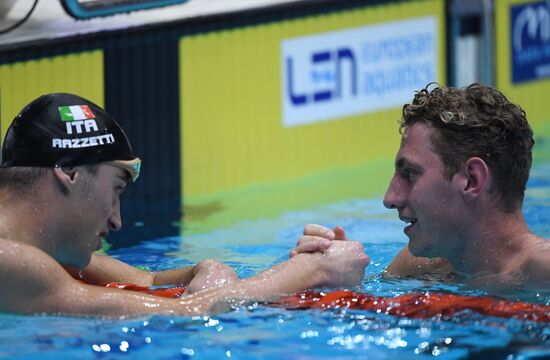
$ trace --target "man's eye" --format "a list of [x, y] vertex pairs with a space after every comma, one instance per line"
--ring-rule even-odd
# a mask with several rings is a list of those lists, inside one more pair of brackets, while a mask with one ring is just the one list
[[414, 181], [417, 175], [417, 173], [415, 170], [409, 169], [405, 169], [403, 172], [405, 178], [409, 181]]

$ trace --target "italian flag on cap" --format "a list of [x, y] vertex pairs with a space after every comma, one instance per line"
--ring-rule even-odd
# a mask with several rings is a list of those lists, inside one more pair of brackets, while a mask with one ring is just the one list
[[66, 106], [58, 107], [59, 112], [61, 117], [61, 120], [65, 122], [69, 121], [80, 120], [91, 119], [96, 117], [91, 110], [88, 105], [76, 105], [74, 106]]

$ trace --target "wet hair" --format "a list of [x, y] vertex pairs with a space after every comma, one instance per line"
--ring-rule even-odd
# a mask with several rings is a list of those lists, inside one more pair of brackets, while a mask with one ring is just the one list
[[[7, 167], [5, 168], [0, 168], [0, 189], [8, 189], [20, 193], [27, 191], [33, 187], [40, 178], [44, 176], [51, 168], [45, 167]], [[96, 175], [100, 164], [92, 164], [82, 165], [83, 168], [87, 169], [92, 175]]]
[[527, 121], [525, 112], [517, 105], [510, 102], [500, 91], [485, 85], [475, 83], [461, 89], [443, 86], [438, 86], [430, 90], [431, 83], [425, 88], [417, 92], [412, 102], [403, 106], [403, 115], [400, 125], [400, 132], [416, 123], [426, 123], [434, 129], [431, 138], [434, 150], [440, 156], [445, 167], [445, 175], [450, 178], [459, 171], [464, 162], [471, 157], [479, 157], [486, 162], [493, 176], [494, 181], [489, 191], [498, 200], [504, 211], [510, 212], [516, 210], [522, 203], [532, 161], [533, 133]]

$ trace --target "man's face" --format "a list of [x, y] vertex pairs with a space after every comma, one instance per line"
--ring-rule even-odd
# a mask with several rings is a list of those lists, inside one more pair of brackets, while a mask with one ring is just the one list
[[398, 210], [400, 219], [408, 223], [403, 232], [409, 237], [409, 249], [414, 256], [433, 257], [444, 256], [459, 244], [457, 239], [459, 232], [461, 203], [456, 184], [445, 176], [443, 163], [439, 156], [434, 152], [431, 140], [432, 128], [425, 124], [417, 123], [407, 128], [403, 136], [400, 148], [396, 156], [395, 171], [384, 198], [384, 205], [389, 208], [394, 208]]
[[127, 186], [128, 180], [128, 174], [122, 169], [101, 163], [94, 174], [84, 167], [79, 167], [80, 180], [75, 189], [75, 196], [72, 201], [74, 214], [72, 227], [74, 230], [67, 249], [73, 249], [67, 253], [68, 261], [74, 262], [73, 266], [80, 268], [84, 267], [89, 263], [92, 253], [102, 247], [102, 239], [107, 237], [110, 231], [117, 231], [122, 227], [120, 212], [120, 196]]

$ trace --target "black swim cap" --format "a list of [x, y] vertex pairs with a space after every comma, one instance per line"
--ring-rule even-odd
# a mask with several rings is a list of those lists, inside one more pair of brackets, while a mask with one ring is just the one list
[[134, 155], [130, 144], [124, 132], [115, 120], [101, 108], [93, 103], [75, 95], [63, 93], [55, 93], [42, 96], [28, 104], [14, 119], [7, 132], [2, 148], [2, 160], [1, 167], [57, 167], [74, 166], [104, 162], [114, 162], [120, 167], [130, 172], [131, 177], [135, 180], [139, 174], [140, 160]]

